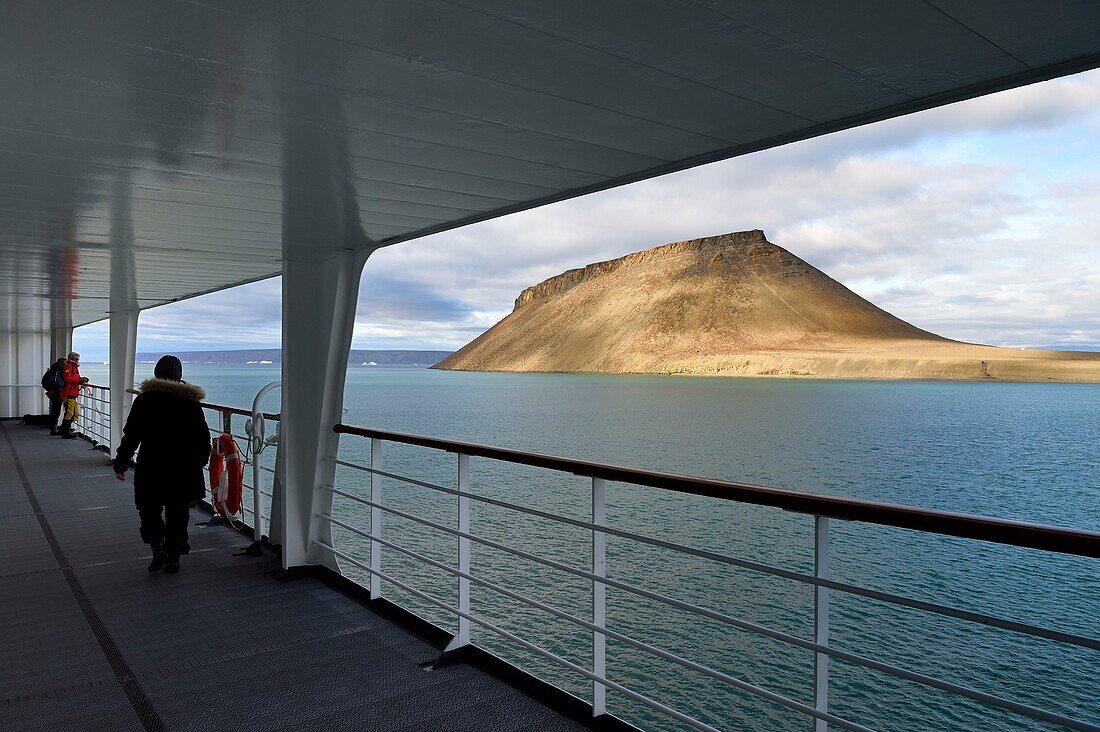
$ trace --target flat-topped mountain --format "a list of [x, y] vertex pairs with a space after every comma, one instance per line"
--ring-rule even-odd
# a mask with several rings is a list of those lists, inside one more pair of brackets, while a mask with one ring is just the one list
[[1012, 349], [960, 343], [917, 328], [872, 304], [800, 258], [768, 241], [762, 231], [755, 230], [668, 244], [562, 273], [521, 292], [511, 314], [434, 368], [462, 370], [619, 373], [702, 374], [874, 378], [982, 379], [1078, 381], [1100, 381], [1100, 354]]

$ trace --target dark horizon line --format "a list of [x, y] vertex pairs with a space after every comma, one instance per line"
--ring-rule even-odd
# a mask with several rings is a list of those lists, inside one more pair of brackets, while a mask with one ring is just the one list
[[[172, 350], [160, 350], [138, 351], [135, 356], [152, 355], [163, 355], [167, 354], [180, 355], [215, 353], [237, 353], [266, 351], [273, 352], [282, 352], [281, 347], [255, 347], [253, 348], [209, 349], [188, 351]], [[414, 352], [437, 353], [453, 353], [458, 349], [450, 348], [351, 348], [348, 353], [363, 352], [388, 353], [409, 353]]]

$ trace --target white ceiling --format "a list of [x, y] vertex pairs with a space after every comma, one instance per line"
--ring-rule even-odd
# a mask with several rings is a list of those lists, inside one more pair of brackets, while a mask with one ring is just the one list
[[160, 0], [7, 0], [0, 8], [0, 330], [30, 330], [70, 316], [77, 325], [103, 318], [112, 300], [148, 307], [276, 274], [284, 256], [321, 256], [333, 249], [382, 246], [567, 197], [1100, 65], [1100, 4], [1091, 0], [930, 0], [852, 1], [612, 0], [586, 1], [422, 0], [382, 1]]

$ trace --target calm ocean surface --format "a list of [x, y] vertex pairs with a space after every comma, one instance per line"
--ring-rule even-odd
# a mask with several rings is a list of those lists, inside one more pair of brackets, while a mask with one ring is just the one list
[[[462, 373], [409, 368], [358, 367], [349, 370], [345, 402], [348, 423], [787, 488], [1100, 530], [1100, 387], [1087, 385], [828, 381]], [[834, 520], [830, 542], [834, 579], [1089, 636], [1100, 637], [1100, 578], [1095, 561]], [[1100, 724], [1100, 653], [835, 593], [831, 597], [831, 643], [836, 647]], [[813, 572], [813, 522], [810, 517], [611, 483], [608, 489], [608, 525], [801, 572]], [[609, 536], [609, 576], [802, 637], [813, 638], [812, 590], [807, 586]], [[608, 588], [608, 627], [812, 705], [811, 653]], [[1060, 729], [836, 660], [831, 662], [830, 711], [879, 730], [1033, 730]], [[725, 730], [808, 730], [810, 719], [713, 681], [703, 675], [608, 640], [608, 677]], [[590, 514], [589, 480], [475, 458], [471, 462], [473, 491], [580, 519]], [[590, 534], [473, 502], [472, 533], [582, 568], [590, 562]], [[475, 544], [472, 573], [582, 617], [591, 612], [589, 583]], [[475, 585], [473, 611], [580, 665], [590, 667], [591, 633]], [[258, 387], [280, 376], [275, 366], [186, 365], [185, 377], [206, 388], [210, 401], [248, 407]], [[454, 487], [456, 459], [444, 453], [385, 443], [382, 469]], [[384, 500], [395, 508], [452, 526], [456, 504], [452, 496], [386, 480]], [[589, 683], [474, 626], [474, 641], [588, 699]], [[456, 542], [399, 517], [386, 516], [383, 536], [444, 563], [455, 564]], [[454, 605], [457, 580], [386, 549], [382, 569], [399, 579]], [[649, 729], [681, 729], [654, 712], [611, 691], [610, 710]], [[383, 588], [392, 599], [449, 629], [456, 624], [446, 613], [390, 585]], [[366, 508], [345, 499], [334, 507], [341, 519], [368, 529]], [[337, 487], [366, 496], [366, 474], [341, 467]], [[344, 438], [341, 457], [368, 465], [368, 440]], [[347, 532], [333, 534], [340, 548], [367, 561], [367, 543]], [[85, 374], [101, 380], [105, 369], [88, 365]], [[277, 391], [264, 408], [278, 409]]]

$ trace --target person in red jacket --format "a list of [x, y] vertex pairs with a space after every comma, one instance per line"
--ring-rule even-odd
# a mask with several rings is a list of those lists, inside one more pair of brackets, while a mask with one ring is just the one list
[[86, 377], [82, 377], [79, 372], [80, 353], [72, 352], [68, 354], [67, 360], [61, 372], [64, 385], [59, 396], [63, 401], [64, 419], [59, 433], [63, 439], [72, 439], [76, 437], [72, 430], [72, 424], [79, 416], [79, 407], [77, 401], [81, 386], [90, 380]]

